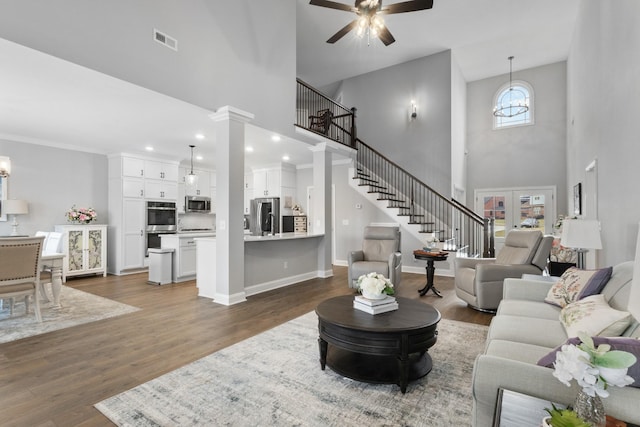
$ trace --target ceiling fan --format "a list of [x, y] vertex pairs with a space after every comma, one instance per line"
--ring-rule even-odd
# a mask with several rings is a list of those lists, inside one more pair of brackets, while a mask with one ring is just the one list
[[368, 37], [377, 37], [387, 46], [396, 41], [385, 25], [384, 21], [380, 15], [410, 12], [433, 8], [433, 0], [414, 0], [397, 3], [382, 7], [382, 0], [355, 0], [355, 8], [349, 5], [328, 0], [311, 0], [309, 4], [323, 7], [352, 12], [359, 16], [340, 30], [327, 40], [327, 43], [334, 43], [340, 39], [350, 31], [356, 29], [357, 35], [362, 36], [366, 33]]

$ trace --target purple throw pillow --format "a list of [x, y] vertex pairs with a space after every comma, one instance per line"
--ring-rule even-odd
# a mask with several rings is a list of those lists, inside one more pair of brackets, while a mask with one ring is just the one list
[[[629, 368], [627, 374], [634, 379], [634, 383], [630, 384], [631, 387], [640, 388], [640, 339], [621, 337], [608, 337], [596, 336], [592, 337], [595, 348], [601, 344], [609, 344], [612, 350], [626, 351], [632, 354], [637, 358], [636, 363]], [[582, 341], [577, 337], [572, 337], [543, 357], [537, 363], [537, 365], [546, 367], [553, 368], [556, 358], [556, 353], [561, 350], [562, 345], [579, 345]]]

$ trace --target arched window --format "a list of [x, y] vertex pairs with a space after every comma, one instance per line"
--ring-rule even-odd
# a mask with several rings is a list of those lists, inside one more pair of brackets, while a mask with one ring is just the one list
[[[494, 109], [502, 109], [502, 115], [493, 115], [493, 128], [496, 129], [515, 126], [534, 124], [534, 99], [532, 86], [523, 81], [513, 81], [502, 86], [496, 93], [494, 97]], [[516, 114], [521, 105], [528, 105], [528, 110], [520, 114]]]

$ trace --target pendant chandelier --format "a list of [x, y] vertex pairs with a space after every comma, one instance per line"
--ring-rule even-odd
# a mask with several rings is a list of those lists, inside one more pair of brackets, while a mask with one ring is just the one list
[[198, 178], [198, 176], [194, 173], [193, 168], [193, 150], [195, 147], [195, 145], [189, 145], [189, 146], [191, 150], [191, 168], [190, 172], [186, 175], [185, 180], [187, 184], [192, 186], [197, 184]]
[[511, 55], [508, 59], [510, 63], [509, 82], [509, 90], [501, 93], [497, 100], [496, 105], [493, 110], [493, 115], [497, 117], [504, 117], [509, 118], [526, 113], [529, 109], [527, 95], [521, 90], [518, 87], [514, 88], [512, 82], [512, 61], [515, 57]]

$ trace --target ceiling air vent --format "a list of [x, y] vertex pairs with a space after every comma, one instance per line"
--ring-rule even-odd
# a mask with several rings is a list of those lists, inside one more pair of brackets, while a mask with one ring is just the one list
[[177, 40], [155, 29], [154, 30], [154, 40], [176, 51], [178, 50], [177, 45], [178, 47], [178, 43]]

